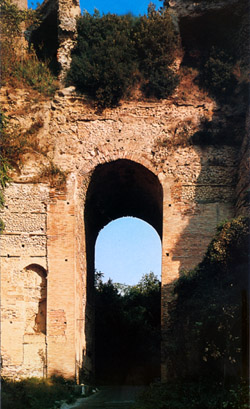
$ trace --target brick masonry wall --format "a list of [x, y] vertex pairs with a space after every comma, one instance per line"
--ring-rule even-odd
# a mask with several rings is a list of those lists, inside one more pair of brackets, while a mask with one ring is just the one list
[[[125, 102], [119, 107], [99, 114], [71, 89], [59, 90], [52, 102], [38, 105], [43, 114], [44, 124], [38, 135], [39, 143], [49, 145], [47, 156], [26, 155], [19, 174], [13, 174], [14, 181], [5, 191], [5, 207], [0, 213], [7, 226], [1, 238], [2, 351], [3, 363], [3, 373], [10, 376], [26, 376], [58, 373], [68, 377], [75, 377], [83, 363], [86, 372], [90, 371], [93, 360], [92, 339], [93, 308], [87, 298], [87, 263], [86, 254], [87, 242], [84, 214], [86, 197], [92, 173], [98, 165], [123, 159], [137, 163], [157, 176], [163, 190], [162, 280], [162, 319], [163, 337], [168, 318], [168, 303], [171, 299], [171, 284], [183, 270], [191, 268], [201, 261], [218, 223], [235, 215], [235, 191], [238, 174], [238, 148], [227, 146], [182, 146], [177, 135], [190, 135], [199, 129], [200, 122], [204, 117], [211, 118], [215, 107], [213, 101], [206, 98], [186, 104], [177, 104], [174, 100], [155, 102]], [[25, 298], [25, 281], [21, 272], [35, 264], [46, 271], [46, 333], [36, 331], [37, 315], [43, 299], [44, 286], [33, 271], [31, 279], [38, 284], [31, 287], [30, 301]], [[49, 183], [34, 183], [34, 176], [38, 176], [41, 165], [49, 159], [67, 174], [66, 188], [60, 190], [50, 187]], [[164, 376], [168, 375], [163, 363], [162, 372]], [[32, 113], [27, 113], [28, 120], [32, 122]], [[24, 330], [28, 319], [30, 331]], [[6, 109], [9, 103], [4, 98]], [[25, 114], [20, 120], [25, 123]]]
[[45, 185], [23, 184], [12, 184], [8, 189], [5, 196], [5, 208], [1, 212], [1, 217], [5, 223], [5, 231], [1, 239], [1, 341], [2, 375], [14, 377], [27, 376], [44, 376], [46, 372], [46, 341], [45, 337], [47, 293], [46, 289], [47, 251], [46, 223], [47, 215], [46, 204], [48, 197], [48, 189]]

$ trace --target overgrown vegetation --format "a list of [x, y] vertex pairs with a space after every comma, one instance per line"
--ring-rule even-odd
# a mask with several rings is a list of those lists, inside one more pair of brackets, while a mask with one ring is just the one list
[[145, 392], [141, 394], [132, 408], [135, 409], [214, 409], [249, 409], [248, 396], [248, 385], [244, 383], [223, 386], [220, 384], [211, 381], [212, 373], [210, 379], [202, 380], [197, 382], [193, 381], [171, 381], [167, 384], [156, 383], [151, 385]]
[[216, 236], [209, 246], [204, 259], [196, 269], [183, 274], [175, 284], [175, 291], [177, 299], [169, 305], [169, 325], [165, 340], [165, 361], [167, 365], [169, 379], [174, 380], [165, 385], [153, 385], [139, 400], [135, 407], [137, 409], [161, 409], [165, 408], [216, 409], [222, 408], [233, 409], [247, 409], [249, 405], [249, 387], [247, 382], [249, 359], [249, 246], [250, 242], [249, 217], [240, 217], [223, 223], [219, 228]]
[[[0, 110], [0, 132], [1, 136], [0, 141], [0, 209], [4, 207], [4, 189], [11, 183], [12, 179], [10, 175], [11, 170], [15, 169], [19, 169], [22, 162], [22, 156], [27, 152], [35, 152], [45, 156], [47, 152], [45, 148], [41, 148], [37, 136], [39, 129], [42, 128], [44, 123], [41, 117], [39, 118], [25, 131], [20, 130], [20, 128], [10, 123], [10, 119]], [[51, 161], [50, 161], [48, 166], [44, 166], [44, 167], [36, 179], [36, 181], [49, 181], [51, 187], [63, 188], [66, 182], [67, 174], [63, 171]], [[0, 218], [0, 233], [2, 233], [5, 227], [3, 222]]]
[[[4, 197], [3, 192], [7, 185], [11, 182], [11, 178], [9, 176], [9, 171], [12, 167], [7, 153], [5, 152], [8, 151], [8, 150], [10, 139], [6, 131], [7, 122], [5, 117], [1, 111], [0, 112], [0, 136], [1, 134], [0, 143], [0, 209], [3, 208], [4, 204]], [[3, 231], [5, 226], [1, 218], [0, 221], [0, 235]], [[9, 149], [12, 151], [12, 148]]]
[[209, 11], [198, 17], [191, 18], [191, 17], [182, 18], [180, 22], [180, 27], [182, 42], [185, 53], [183, 64], [200, 69], [199, 82], [201, 86], [207, 89], [212, 96], [222, 102], [229, 103], [235, 96], [235, 92], [240, 90], [245, 99], [245, 104], [247, 103], [249, 82], [249, 32], [249, 2], [246, 0], [240, 0], [234, 4], [225, 5], [223, 8]]
[[72, 403], [79, 395], [79, 391], [74, 388], [74, 383], [66, 380], [61, 377], [53, 377], [48, 379], [30, 378], [24, 380], [16, 381], [8, 380], [3, 378], [1, 382], [1, 404], [2, 409], [45, 409], [60, 408], [62, 399], [63, 400], [68, 403]]
[[57, 88], [56, 78], [51, 73], [46, 62], [39, 61], [32, 47], [27, 45], [24, 35], [25, 29], [31, 26], [35, 27], [40, 21], [38, 12], [30, 9], [26, 10], [21, 10], [10, 0], [1, 0], [0, 4], [1, 24], [0, 56], [1, 58], [1, 79], [2, 85], [6, 84], [16, 86], [28, 85], [39, 92], [47, 96], [52, 96]]
[[72, 55], [72, 63], [67, 79], [68, 84], [74, 84], [78, 90], [97, 102], [97, 105], [101, 108], [116, 106], [123, 97], [128, 97], [133, 86], [140, 84], [141, 89], [147, 97], [165, 98], [173, 92], [178, 82], [178, 77], [171, 67], [177, 45], [177, 37], [175, 33], [170, 15], [166, 10], [156, 11], [152, 4], [148, 10], [148, 16], [135, 17], [131, 15], [119, 16], [111, 14], [101, 16], [97, 10], [93, 16], [85, 12], [78, 22], [78, 41]]
[[96, 366], [96, 381], [101, 384], [143, 384], [151, 382], [160, 375], [160, 283], [156, 276], [152, 273], [145, 275], [137, 285], [129, 286], [115, 284], [110, 280], [106, 283], [102, 282], [100, 273], [96, 274], [96, 330], [95, 334], [96, 346], [95, 358]]
[[168, 363], [169, 370], [175, 375], [182, 376], [209, 376], [213, 372], [213, 378], [223, 382], [231, 378], [240, 377], [241, 364], [246, 358], [247, 352], [244, 348], [244, 336], [247, 337], [247, 308], [248, 286], [249, 248], [249, 218], [239, 217], [220, 226], [217, 235], [210, 245], [203, 261], [196, 269], [185, 274], [179, 279], [175, 286], [175, 291], [178, 296], [178, 300], [171, 314], [171, 325], [169, 330], [174, 343], [168, 343], [168, 354], [171, 358]]
[[234, 63], [233, 57], [228, 54], [223, 50], [217, 49], [213, 46], [210, 51], [209, 56], [205, 63], [204, 62], [202, 77], [204, 86], [209, 89], [212, 94], [220, 97], [221, 98], [225, 98], [226, 95], [231, 95], [236, 86], [237, 82], [236, 78], [233, 72]]

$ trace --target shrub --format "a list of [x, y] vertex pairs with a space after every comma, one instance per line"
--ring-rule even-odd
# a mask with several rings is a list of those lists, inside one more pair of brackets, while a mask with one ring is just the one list
[[248, 386], [244, 383], [240, 382], [226, 386], [218, 383], [213, 383], [209, 378], [198, 381], [200, 382], [186, 381], [173, 381], [166, 384], [153, 384], [138, 397], [136, 403], [131, 407], [134, 409], [201, 409], [217, 409], [221, 408], [232, 409], [248, 409]]
[[175, 292], [178, 298], [169, 305], [169, 326], [166, 334], [164, 354], [167, 365], [169, 382], [165, 384], [154, 384], [144, 392], [134, 405], [133, 409], [213, 409], [217, 408], [238, 409], [249, 409], [249, 384], [240, 377], [248, 378], [248, 330], [249, 253], [250, 233], [248, 217], [239, 217], [219, 225], [217, 234], [210, 244], [204, 259], [197, 268], [189, 272], [184, 273], [175, 283]]
[[130, 15], [120, 16], [109, 14], [101, 16], [97, 10], [93, 16], [86, 13], [78, 20], [78, 42], [72, 54], [72, 63], [67, 78], [67, 84], [73, 84], [82, 93], [97, 101], [97, 105], [101, 108], [116, 106], [122, 98], [129, 95], [134, 84], [139, 82], [146, 96], [153, 96], [159, 98], [164, 98], [172, 93], [178, 82], [178, 77], [170, 68], [174, 58], [174, 53], [177, 43], [170, 16], [167, 11], [157, 11], [153, 6], [149, 8], [147, 16], [136, 18]]
[[247, 318], [246, 306], [248, 290], [249, 245], [250, 235], [248, 218], [240, 217], [221, 225], [216, 236], [209, 246], [203, 262], [195, 269], [183, 275], [175, 284], [175, 291], [178, 297], [170, 313], [170, 325], [168, 329], [167, 353], [169, 370], [173, 376], [186, 377], [209, 377], [209, 373], [213, 373], [213, 379], [223, 382], [240, 377], [241, 372], [245, 370], [241, 363], [246, 361], [246, 351], [243, 346], [247, 335]]
[[51, 73], [47, 64], [38, 60], [32, 47], [28, 48], [23, 35], [24, 29], [31, 26], [34, 28], [40, 21], [38, 12], [35, 10], [21, 10], [10, 0], [1, 0], [0, 6], [1, 20], [1, 46], [0, 50], [1, 62], [1, 77], [2, 83], [16, 86], [25, 84], [31, 86], [38, 91], [46, 95], [52, 95], [55, 91], [57, 87], [57, 83], [55, 78]]
[[159, 98], [165, 98], [170, 95], [178, 84], [178, 76], [170, 67], [174, 60], [174, 54], [177, 47], [177, 36], [174, 31], [173, 23], [170, 14], [164, 9], [156, 12], [155, 7], [152, 3], [148, 9], [148, 15], [137, 19], [133, 32], [138, 58], [139, 69], [142, 76], [142, 89], [147, 97], [152, 96]]
[[102, 283], [101, 274], [97, 273], [96, 277], [95, 300], [96, 307], [95, 324], [95, 348], [96, 366], [95, 370], [96, 380], [102, 384], [134, 384], [149, 383], [154, 379], [159, 377], [160, 361], [160, 283], [156, 276], [152, 273], [144, 275], [137, 285], [131, 286], [127, 286], [119, 284], [115, 284], [110, 280], [106, 283]]
[[212, 47], [209, 57], [206, 62], [204, 66], [202, 75], [203, 77], [203, 82], [205, 86], [213, 95], [222, 99], [232, 94], [233, 91], [237, 83], [236, 79], [233, 73], [233, 61], [231, 57], [222, 50], [219, 50], [214, 47]]
[[77, 398], [77, 394], [72, 387], [71, 383], [66, 381], [62, 381], [61, 378], [54, 377], [50, 379], [29, 378], [24, 380], [16, 381], [5, 379], [2, 380], [2, 395], [1, 397], [2, 409], [49, 409], [55, 406], [55, 402], [59, 402], [62, 400], [67, 400], [67, 402], [71, 402]]
[[54, 76], [51, 72], [49, 68], [47, 63], [39, 61], [35, 54], [31, 49], [24, 59], [16, 64], [15, 70], [13, 71], [13, 75], [21, 81], [23, 80], [34, 89], [40, 93], [49, 96], [53, 96], [55, 92], [58, 87], [57, 82]]
[[82, 16], [78, 23], [78, 42], [72, 56], [72, 62], [67, 81], [74, 84], [80, 92], [86, 93], [90, 97], [97, 100], [99, 107], [112, 106], [117, 105], [119, 101], [133, 82], [133, 78], [135, 70], [134, 44], [131, 38], [131, 16], [118, 16], [110, 14], [101, 17], [97, 10], [93, 16], [87, 13]]

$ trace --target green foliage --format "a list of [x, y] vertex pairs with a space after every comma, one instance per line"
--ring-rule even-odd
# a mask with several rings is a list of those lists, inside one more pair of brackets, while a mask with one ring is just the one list
[[249, 21], [249, 0], [236, 0], [236, 2], [227, 4], [225, 3], [223, 7], [212, 9], [194, 18], [180, 19], [180, 29], [183, 48], [185, 52], [183, 63], [190, 66], [199, 68], [200, 74], [200, 85], [206, 89], [212, 96], [222, 102], [231, 102], [234, 106], [243, 104], [232, 100], [239, 97], [240, 88], [246, 88], [249, 83], [249, 40], [248, 42], [250, 28]]
[[233, 409], [248, 409], [248, 385], [241, 383], [232, 384], [225, 387], [221, 384], [211, 382], [211, 377], [198, 382], [186, 381], [176, 381], [165, 384], [153, 384], [140, 395], [132, 408], [135, 409], [216, 409], [222, 408]]
[[47, 63], [39, 61], [36, 56], [35, 53], [30, 50], [28, 55], [23, 61], [16, 65], [15, 72], [12, 72], [18, 80], [23, 80], [34, 89], [40, 93], [47, 96], [53, 96], [58, 86], [54, 75], [52, 75]]
[[147, 383], [159, 376], [160, 356], [160, 282], [153, 273], [143, 276], [142, 280], [135, 286], [127, 286], [113, 283], [110, 279], [107, 283], [103, 283], [99, 272], [96, 278], [96, 332], [95, 336], [96, 344], [96, 371], [97, 381], [101, 383]]
[[142, 89], [147, 97], [154, 96], [157, 98], [165, 98], [172, 94], [172, 93], [178, 84], [178, 77], [170, 67], [174, 60], [174, 52], [177, 46], [177, 37], [174, 32], [172, 20], [170, 15], [166, 10], [156, 11], [155, 6], [151, 4], [148, 9], [148, 15], [137, 19], [133, 32], [138, 58], [139, 69], [143, 79], [142, 82]]
[[55, 78], [50, 71], [47, 63], [40, 62], [36, 56], [34, 51], [31, 46], [29, 50], [22, 34], [25, 28], [32, 26], [33, 28], [38, 25], [40, 20], [38, 11], [29, 9], [27, 10], [21, 10], [10, 0], [0, 0], [1, 26], [1, 47], [0, 51], [1, 57], [1, 76], [2, 84], [7, 84], [15, 86], [23, 84], [29, 85], [34, 89], [47, 96], [53, 95], [58, 86]]
[[[64, 400], [69, 403], [75, 400], [77, 396], [77, 394], [72, 386], [72, 383], [65, 380], [60, 377], [52, 377], [54, 378], [47, 379], [31, 378], [19, 381], [15, 381], [4, 379], [2, 379], [2, 386], [1, 397], [2, 409], [49, 409], [60, 406], [59, 401]], [[58, 404], [54, 405], [56, 401]]]
[[120, 16], [108, 14], [101, 17], [97, 11], [93, 16], [87, 13], [82, 16], [78, 23], [78, 42], [72, 56], [72, 60], [71, 69], [68, 75], [68, 82], [74, 84], [78, 90], [97, 100], [100, 107], [117, 105], [122, 96], [126, 93], [128, 87], [132, 85], [135, 68], [134, 57], [134, 45], [131, 36], [132, 17], [130, 15], [124, 16]]
[[0, 3], [1, 25], [1, 34], [7, 37], [13, 41], [15, 38], [21, 34], [21, 23], [27, 22], [29, 24], [34, 24], [38, 22], [38, 16], [36, 11], [30, 9], [28, 10], [21, 9], [15, 4], [10, 0], [1, 0]]
[[[6, 131], [7, 124], [7, 120], [3, 113], [0, 110], [0, 136], [1, 134], [0, 143], [0, 207], [1, 209], [4, 205], [4, 197], [3, 193], [4, 189], [11, 181], [11, 179], [8, 174], [9, 171], [12, 167], [8, 158], [8, 155], [6, 155], [6, 145], [9, 146], [9, 137]], [[0, 235], [3, 231], [5, 226], [3, 221], [0, 218]]]
[[202, 75], [203, 77], [203, 83], [208, 90], [215, 96], [222, 99], [231, 95], [237, 83], [237, 81], [233, 73], [233, 60], [231, 56], [227, 54], [222, 50], [217, 49], [214, 47], [211, 48], [210, 54], [204, 66]]
[[248, 278], [249, 266], [249, 245], [250, 241], [249, 218], [245, 217], [240, 217], [221, 224], [215, 237], [209, 246], [203, 262], [195, 269], [182, 275], [175, 284], [175, 292], [178, 298], [169, 305], [169, 325], [165, 340], [168, 346], [164, 352], [170, 381], [166, 384], [152, 384], [137, 400], [132, 409], [213, 409], [217, 408], [238, 409], [249, 409], [249, 383], [241, 380], [241, 375], [248, 376], [248, 300], [249, 282]]
[[170, 325], [168, 331], [168, 340], [166, 353], [169, 371], [172, 375], [184, 378], [202, 376], [207, 377], [213, 372], [213, 379], [223, 382], [240, 377], [242, 369], [242, 362], [247, 361], [247, 352], [244, 345], [247, 334], [247, 307], [248, 285], [249, 247], [249, 218], [240, 217], [221, 225], [215, 238], [210, 245], [203, 261], [196, 269], [184, 275], [176, 282], [175, 291], [178, 297], [170, 312]]
[[101, 108], [116, 106], [123, 97], [127, 97], [130, 93], [131, 89], [136, 82], [140, 82], [146, 95], [161, 98], [165, 97], [171, 93], [177, 84], [177, 77], [169, 66], [173, 61], [173, 54], [176, 48], [176, 40], [171, 19], [166, 11], [155, 11], [155, 7], [150, 7], [147, 16], [136, 18], [130, 15], [120, 16], [109, 14], [101, 16], [97, 10], [93, 16], [86, 13], [78, 20], [78, 42], [72, 54], [72, 63], [67, 78], [67, 84], [74, 84], [79, 91], [97, 101], [97, 105]]
[[151, 71], [146, 78], [148, 79], [143, 83], [142, 88], [143, 92], [144, 92], [146, 97], [155, 97], [159, 99], [167, 98], [170, 94], [171, 95], [178, 84], [179, 80], [177, 75], [173, 71], [173, 70], [168, 67], [155, 64]]

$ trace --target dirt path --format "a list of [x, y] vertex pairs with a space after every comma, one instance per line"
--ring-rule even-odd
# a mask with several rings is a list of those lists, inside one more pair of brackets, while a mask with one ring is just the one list
[[74, 409], [131, 409], [136, 397], [144, 388], [143, 386], [111, 386], [107, 387], [101, 387], [99, 392], [83, 400], [82, 403], [77, 406], [74, 406]]

